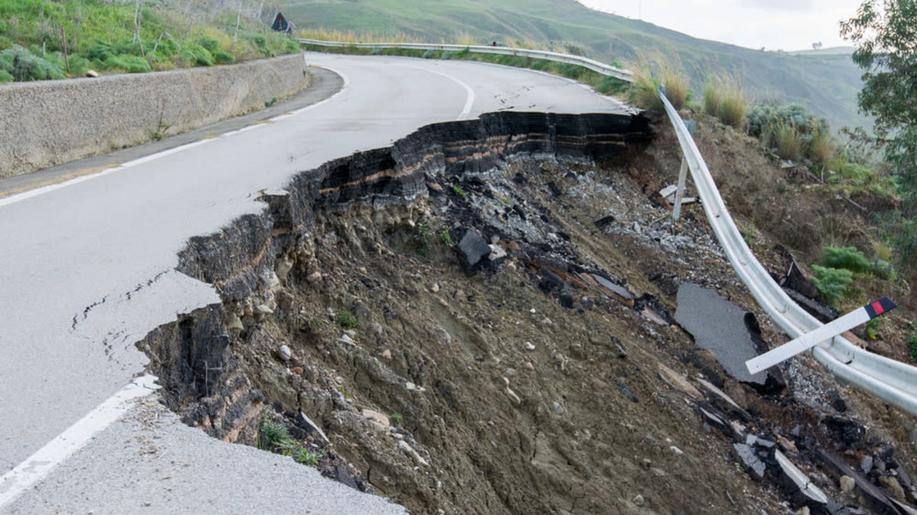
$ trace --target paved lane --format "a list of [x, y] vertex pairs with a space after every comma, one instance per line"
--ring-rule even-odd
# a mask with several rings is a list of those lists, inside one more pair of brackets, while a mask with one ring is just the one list
[[400, 58], [339, 56], [309, 53], [306, 62], [333, 70], [345, 78], [345, 89], [327, 101], [268, 123], [200, 142], [82, 182], [37, 195], [0, 199], [0, 414], [0, 475], [8, 472], [140, 374], [147, 361], [133, 343], [157, 325], [218, 299], [210, 287], [174, 272], [177, 253], [190, 236], [212, 232], [239, 215], [262, 209], [255, 199], [259, 190], [282, 187], [293, 173], [357, 151], [384, 146], [423, 125], [503, 109], [572, 112], [619, 111], [621, 105], [565, 80], [532, 72], [477, 63], [453, 61], [442, 62]]

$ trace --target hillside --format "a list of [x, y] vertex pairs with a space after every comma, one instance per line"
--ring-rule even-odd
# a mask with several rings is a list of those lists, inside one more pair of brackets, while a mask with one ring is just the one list
[[105, 73], [138, 72], [231, 63], [298, 51], [298, 45], [291, 39], [270, 31], [268, 27], [256, 21], [251, 7], [231, 11], [221, 8], [209, 8], [193, 3], [172, 7], [159, 3], [137, 9], [139, 4], [98, 0], [0, 0], [0, 82], [59, 79], [82, 76], [90, 70]]
[[817, 53], [801, 55], [753, 50], [695, 38], [648, 23], [591, 10], [573, 0], [508, 0], [497, 2], [468, 0], [283, 0], [283, 12], [303, 29], [321, 28], [379, 35], [403, 34], [415, 38], [434, 41], [464, 39], [507, 42], [519, 40], [558, 46], [569, 52], [582, 52], [609, 62], [626, 62], [636, 59], [639, 52], [658, 52], [677, 61], [692, 78], [692, 87], [699, 91], [709, 73], [724, 70], [739, 74], [758, 100], [775, 99], [798, 101], [829, 120], [834, 127], [862, 125], [868, 122], [857, 113], [856, 95], [860, 87], [860, 72], [847, 55]]

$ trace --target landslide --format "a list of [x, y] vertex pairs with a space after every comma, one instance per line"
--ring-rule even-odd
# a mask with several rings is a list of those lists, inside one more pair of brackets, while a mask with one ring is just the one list
[[768, 470], [762, 482], [747, 474], [733, 444], [755, 435], [779, 442], [780, 448], [839, 506], [869, 504], [858, 491], [842, 492], [834, 471], [817, 458], [822, 451], [852, 460], [873, 453], [899, 479], [914, 462], [903, 431], [911, 419], [837, 383], [808, 358], [782, 369], [777, 386], [761, 387], [736, 380], [674, 320], [680, 284], [691, 282], [711, 289], [748, 311], [765, 345], [782, 343], [726, 262], [698, 206], [690, 206], [681, 225], [671, 224], [667, 203], [655, 192], [678, 171], [666, 126], [641, 116], [498, 113], [478, 120], [428, 126], [389, 148], [358, 154], [298, 175], [284, 192], [265, 193], [266, 211], [241, 218], [217, 234], [193, 239], [180, 257], [182, 272], [215, 285], [223, 300], [155, 330], [141, 344], [164, 388], [164, 401], [188, 423], [229, 442], [260, 445], [267, 424], [284, 424], [293, 440], [311, 453], [324, 474], [363, 490], [386, 496], [418, 513], [784, 513], [805, 504], [774, 467], [774, 450], [757, 449]]

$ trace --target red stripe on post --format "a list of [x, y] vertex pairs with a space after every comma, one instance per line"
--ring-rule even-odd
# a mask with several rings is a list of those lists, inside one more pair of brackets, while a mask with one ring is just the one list
[[873, 302], [871, 306], [875, 312], [875, 316], [879, 316], [883, 314], [885, 310], [881, 302], [877, 300]]

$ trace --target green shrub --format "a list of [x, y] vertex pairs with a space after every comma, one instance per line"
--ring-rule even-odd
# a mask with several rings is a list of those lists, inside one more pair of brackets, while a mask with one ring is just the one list
[[287, 428], [283, 425], [265, 418], [261, 421], [258, 443], [258, 449], [274, 451], [288, 447], [292, 444], [292, 440], [289, 435]]
[[393, 425], [396, 426], [401, 426], [403, 422], [403, 417], [401, 413], [395, 412], [391, 414], [390, 419]]
[[184, 45], [180, 52], [180, 56], [191, 63], [198, 66], [213, 66], [215, 62], [213, 55], [204, 47], [196, 43], [191, 43]]
[[14, 81], [14, 78], [12, 74], [3, 69], [0, 69], [0, 84]]
[[230, 64], [235, 62], [235, 57], [231, 54], [225, 51], [221, 50], [217, 50], [212, 53], [214, 59], [217, 64]]
[[338, 325], [344, 328], [349, 329], [356, 328], [358, 325], [358, 320], [352, 312], [345, 310], [338, 314], [337, 319]]
[[853, 283], [853, 274], [850, 270], [813, 265], [812, 270], [815, 276], [812, 281], [815, 286], [818, 290], [823, 301], [832, 306], [838, 307], [839, 303], [849, 295], [851, 286]]
[[772, 104], [758, 104], [747, 115], [748, 133], [757, 137], [766, 145], [774, 149], [785, 159], [797, 160], [805, 156], [821, 164], [827, 163], [834, 154], [834, 144], [830, 137], [830, 131], [826, 121], [815, 116], [799, 104], [776, 105]]
[[34, 54], [29, 50], [17, 45], [0, 52], [0, 70], [4, 71], [18, 81], [48, 80], [65, 78], [64, 72], [56, 64]]
[[861, 251], [854, 247], [829, 247], [824, 247], [822, 261], [822, 265], [833, 268], [848, 270], [855, 273], [865, 273], [872, 270], [873, 264]]
[[914, 333], [911, 338], [909, 344], [909, 351], [910, 357], [912, 361], [917, 362], [917, 333]]

